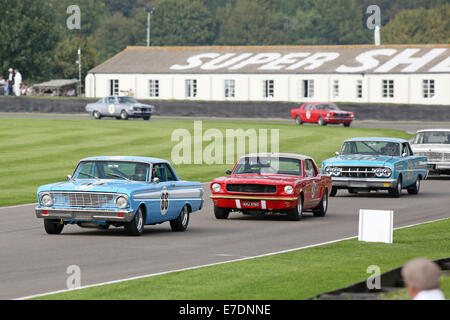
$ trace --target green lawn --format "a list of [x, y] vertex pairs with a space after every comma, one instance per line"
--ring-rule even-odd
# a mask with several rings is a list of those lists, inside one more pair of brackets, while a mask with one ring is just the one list
[[[380, 298], [382, 300], [411, 300], [411, 298], [408, 293], [407, 289], [400, 289], [402, 290], [393, 291], [381, 295]], [[445, 276], [442, 277], [440, 283], [440, 288], [443, 292], [446, 298], [450, 300], [450, 273], [445, 273]]]
[[[40, 299], [78, 299], [82, 300], [101, 299], [124, 300], [130, 299], [171, 300], [231, 300], [278, 299], [282, 300], [305, 299], [367, 279], [370, 275], [365, 272], [370, 265], [378, 265], [383, 273], [403, 265], [408, 261], [417, 257], [424, 257], [434, 260], [449, 256], [450, 248], [450, 219], [394, 231], [394, 244], [357, 242], [356, 238], [327, 245], [259, 258], [184, 271], [108, 285], [73, 291], [55, 295], [41, 297]], [[450, 298], [449, 282], [445, 280], [443, 286], [446, 295]]]
[[[173, 130], [184, 127], [193, 133], [193, 121], [178, 121], [174, 120], [160, 121], [98, 121], [88, 120], [0, 118], [0, 191], [0, 206], [4, 206], [36, 202], [35, 193], [39, 185], [65, 180], [66, 174], [71, 174], [80, 158], [102, 155], [124, 155], [151, 156], [171, 160], [172, 148], [178, 143], [170, 141]], [[314, 157], [320, 166], [321, 161], [333, 155], [340, 147], [344, 139], [359, 136], [390, 136], [404, 138], [411, 137], [404, 132], [395, 130], [346, 128], [333, 126], [326, 127], [308, 126], [301, 127], [287, 124], [234, 122], [228, 121], [203, 121], [203, 130], [214, 128], [219, 129], [225, 135], [225, 129], [279, 129], [280, 143], [280, 152], [291, 152], [305, 154]], [[218, 176], [223, 175], [225, 170], [231, 169], [233, 165], [182, 165], [174, 167], [182, 179], [206, 182]], [[207, 146], [210, 142], [204, 142], [203, 147]]]

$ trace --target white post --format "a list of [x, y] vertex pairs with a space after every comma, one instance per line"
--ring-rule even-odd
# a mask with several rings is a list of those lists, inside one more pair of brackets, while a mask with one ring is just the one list
[[78, 96], [81, 96], [82, 90], [81, 85], [82, 87], [82, 71], [81, 54], [81, 50], [82, 49], [78, 48], [78, 56], [79, 74], [79, 83]]

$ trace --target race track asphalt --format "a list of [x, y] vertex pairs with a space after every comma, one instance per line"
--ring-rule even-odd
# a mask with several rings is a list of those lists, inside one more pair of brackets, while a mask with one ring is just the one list
[[311, 213], [305, 213], [304, 219], [298, 222], [287, 221], [283, 216], [246, 216], [233, 213], [228, 220], [215, 220], [207, 186], [205, 186], [205, 205], [202, 211], [192, 214], [188, 230], [184, 233], [173, 233], [168, 223], [156, 226], [147, 226], [143, 237], [127, 237], [121, 229], [115, 228], [105, 231], [82, 229], [76, 226], [67, 226], [61, 235], [51, 237], [45, 233], [42, 220], [35, 218], [34, 205], [0, 208], [0, 272], [0, 299], [11, 299], [66, 289], [67, 269], [71, 264], [81, 267], [81, 282], [82, 286], [137, 276], [227, 261], [301, 247], [349, 237], [357, 236], [359, 209], [371, 209], [394, 210], [394, 226], [399, 227], [450, 217], [450, 178], [437, 177], [423, 182], [421, 192], [413, 197], [404, 191], [400, 199], [391, 198], [384, 192], [359, 194], [351, 197], [346, 191], [339, 191], [337, 198], [331, 198], [327, 216], [323, 218], [313, 217]]

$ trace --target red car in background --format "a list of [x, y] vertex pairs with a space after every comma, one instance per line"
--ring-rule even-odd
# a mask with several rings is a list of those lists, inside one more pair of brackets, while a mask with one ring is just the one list
[[227, 219], [231, 212], [237, 211], [247, 214], [265, 214], [277, 213], [286, 214], [289, 220], [296, 221], [301, 219], [304, 211], [311, 210], [315, 216], [325, 216], [328, 208], [328, 200], [332, 187], [332, 181], [330, 176], [320, 174], [316, 164], [312, 158], [306, 156], [294, 154], [253, 154], [241, 157], [236, 164], [232, 172], [228, 171], [229, 176], [215, 179], [211, 184], [212, 199], [214, 204], [214, 211], [216, 219]]
[[322, 126], [329, 124], [342, 124], [346, 127], [350, 127], [351, 124], [355, 117], [353, 112], [341, 110], [336, 104], [330, 103], [318, 103], [314, 102], [312, 103], [305, 103], [298, 108], [291, 110], [291, 117], [295, 120], [298, 125], [305, 123], [316, 123]]

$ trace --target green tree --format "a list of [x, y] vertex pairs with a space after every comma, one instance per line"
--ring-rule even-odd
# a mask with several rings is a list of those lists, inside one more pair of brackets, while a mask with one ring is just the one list
[[402, 11], [388, 24], [382, 28], [382, 42], [389, 44], [429, 44], [450, 43], [450, 5], [448, 4], [443, 6], [427, 10], [423, 8]]
[[225, 45], [262, 45], [283, 44], [285, 41], [285, 34], [283, 28], [284, 24], [279, 21], [268, 6], [266, 1], [254, 0], [237, 0], [236, 4], [229, 3], [223, 8], [219, 8], [216, 15], [219, 25], [219, 29], [218, 36], [216, 40], [216, 44]]
[[24, 78], [28, 80], [39, 80], [48, 78], [53, 55], [53, 50], [57, 42], [58, 38], [53, 11], [53, 5], [46, 1], [24, 0], [0, 0], [0, 6], [2, 9], [2, 17], [0, 21], [0, 72], [4, 75], [9, 67], [18, 68], [21, 72]]
[[86, 75], [88, 71], [98, 64], [98, 57], [94, 41], [92, 37], [85, 39], [81, 37], [76, 37], [72, 38], [67, 38], [59, 42], [55, 50], [53, 62], [54, 73], [66, 79], [71, 79], [75, 78], [78, 79], [79, 73], [79, 69], [78, 64], [74, 63], [78, 60], [78, 48], [82, 49], [81, 50], [82, 74], [83, 79]]

